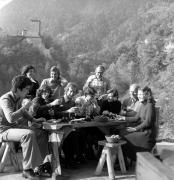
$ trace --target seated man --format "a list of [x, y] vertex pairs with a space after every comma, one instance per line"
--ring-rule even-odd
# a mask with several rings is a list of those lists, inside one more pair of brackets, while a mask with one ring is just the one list
[[139, 110], [141, 105], [141, 103], [139, 103], [137, 95], [138, 91], [138, 90], [140, 87], [136, 84], [132, 84], [131, 86], [130, 84], [129, 93], [130, 97], [127, 98], [123, 101], [122, 106], [122, 110], [120, 114], [122, 115], [129, 116], [135, 116]]
[[68, 81], [60, 75], [60, 71], [56, 66], [52, 66], [50, 70], [50, 78], [44, 79], [41, 84], [41, 88], [44, 85], [46, 85], [50, 87], [52, 91], [52, 98], [55, 99], [60, 98], [60, 97], [63, 93], [63, 88], [67, 85]]
[[110, 86], [110, 84], [109, 80], [104, 77], [103, 77], [105, 69], [104, 66], [101, 65], [99, 66], [95, 69], [95, 74], [88, 77], [88, 78], [83, 88], [84, 91], [86, 87], [90, 87], [94, 89], [96, 92], [95, 97], [98, 99], [100, 99], [100, 95], [101, 96], [107, 92], [108, 89], [109, 91]]
[[27, 110], [31, 103], [32, 102], [28, 102], [25, 106], [21, 107], [21, 102], [23, 98], [27, 95], [30, 88], [31, 82], [26, 76], [20, 75], [13, 78], [11, 91], [1, 96], [0, 101], [0, 132], [4, 141], [9, 141], [20, 142], [22, 147], [23, 159], [23, 177], [31, 179], [38, 179], [35, 175], [34, 171], [33, 170], [36, 166], [40, 165], [43, 161], [43, 157], [42, 157], [39, 149], [34, 131], [30, 129], [23, 125], [25, 120], [26, 121], [37, 122], [41, 120], [41, 119], [36, 120], [38, 119], [33, 118], [28, 114]]

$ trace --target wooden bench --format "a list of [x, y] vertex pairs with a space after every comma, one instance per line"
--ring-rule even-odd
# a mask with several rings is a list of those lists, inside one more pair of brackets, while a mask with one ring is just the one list
[[137, 157], [136, 172], [136, 180], [173, 180], [174, 178], [174, 171], [168, 166], [167, 166], [152, 155], [151, 153], [147, 152], [140, 152], [142, 153], [137, 153]]
[[19, 171], [22, 170], [20, 163], [14, 148], [14, 143], [12, 142], [7, 142], [1, 141], [0, 152], [0, 172], [3, 172], [4, 169], [7, 164], [8, 160], [9, 157], [10, 162], [13, 166], [15, 171]]
[[120, 168], [122, 173], [126, 173], [126, 169], [123, 155], [121, 145], [126, 144], [126, 141], [120, 140], [119, 143], [109, 143], [105, 140], [97, 142], [99, 145], [104, 146], [103, 150], [96, 169], [95, 174], [96, 175], [100, 175], [102, 171], [105, 161], [107, 162], [108, 174], [110, 179], [114, 180], [115, 179], [114, 164], [117, 157], [118, 157]]

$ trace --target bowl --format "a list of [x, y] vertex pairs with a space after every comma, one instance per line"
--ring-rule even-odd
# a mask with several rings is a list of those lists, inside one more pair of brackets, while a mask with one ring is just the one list
[[115, 138], [112, 134], [111, 136], [105, 136], [107, 142], [110, 143], [118, 143], [120, 139], [121, 138], [117, 135], [115, 135]]
[[99, 122], [108, 122], [108, 117], [104, 116], [95, 116], [94, 119], [94, 121]]

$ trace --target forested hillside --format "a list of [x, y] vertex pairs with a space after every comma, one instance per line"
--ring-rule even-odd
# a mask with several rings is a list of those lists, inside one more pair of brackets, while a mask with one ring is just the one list
[[[135, 82], [144, 85], [149, 85], [152, 89], [157, 100], [157, 105], [161, 106], [161, 115], [167, 129], [165, 136], [167, 137], [171, 136], [170, 131], [173, 131], [174, 113], [173, 111], [174, 107], [174, 51], [174, 0], [112, 0], [108, 1], [104, 0], [45, 0], [14, 0], [0, 12], [1, 41], [0, 42], [0, 92], [2, 93], [8, 90], [10, 82], [12, 77], [20, 72], [20, 68], [25, 64], [33, 64], [37, 69], [37, 79], [40, 80], [48, 75], [49, 66], [57, 64], [60, 66], [62, 73], [69, 81], [76, 81], [81, 89], [85, 80], [98, 64], [104, 64], [107, 69], [105, 76], [110, 79], [112, 87], [117, 87], [120, 96], [124, 96], [130, 84]], [[41, 39], [35, 40], [28, 38], [15, 37], [10, 35], [18, 34], [23, 29], [28, 29], [31, 35], [33, 30], [29, 19], [40, 19], [42, 23]]]

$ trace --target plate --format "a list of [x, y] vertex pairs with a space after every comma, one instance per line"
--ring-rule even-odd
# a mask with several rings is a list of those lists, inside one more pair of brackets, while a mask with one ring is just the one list
[[82, 123], [86, 122], [85, 119], [86, 118], [81, 118], [77, 119], [74, 119], [69, 122], [71, 123]]
[[58, 123], [62, 121], [62, 119], [51, 119], [46, 121], [49, 123]]

